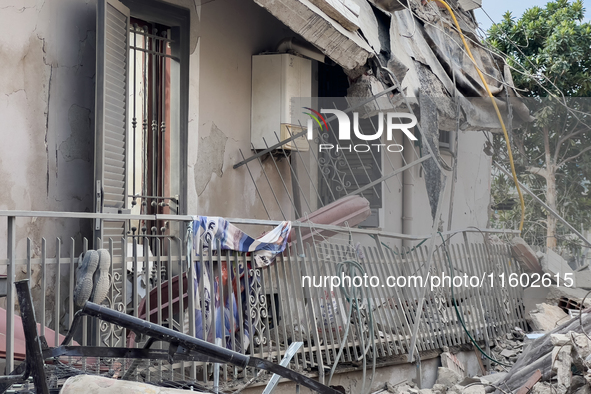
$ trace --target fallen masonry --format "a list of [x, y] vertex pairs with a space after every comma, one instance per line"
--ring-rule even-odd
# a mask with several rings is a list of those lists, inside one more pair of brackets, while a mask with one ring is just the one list
[[[486, 371], [480, 376], [466, 376], [466, 368], [454, 354], [458, 349], [446, 350], [440, 355], [442, 367], [438, 367], [436, 383], [429, 389], [419, 388], [414, 381], [404, 381], [397, 385], [389, 385], [373, 393], [418, 394], [486, 394], [591, 394], [591, 312], [591, 294], [583, 287], [589, 287], [584, 281], [584, 285], [579, 288], [561, 286], [557, 283], [547, 287], [544, 299], [536, 299], [536, 305], [528, 311], [527, 321], [532, 331], [526, 333], [522, 328], [516, 327], [510, 332], [490, 340], [489, 346], [480, 343], [481, 349], [488, 349], [491, 360], [477, 352], [487, 365]], [[573, 271], [565, 268], [566, 262], [554, 252], [535, 255], [527, 245], [519, 239], [514, 239], [514, 256], [521, 260], [522, 268], [531, 275], [544, 272], [560, 273]]]

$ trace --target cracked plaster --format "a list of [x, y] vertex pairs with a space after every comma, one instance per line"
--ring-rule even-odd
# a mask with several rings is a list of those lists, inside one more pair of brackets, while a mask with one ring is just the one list
[[224, 156], [226, 144], [228, 137], [212, 122], [210, 134], [205, 137], [201, 137], [201, 141], [199, 142], [197, 160], [194, 165], [195, 173], [195, 187], [198, 197], [204, 192], [214, 174], [220, 179], [223, 175]]

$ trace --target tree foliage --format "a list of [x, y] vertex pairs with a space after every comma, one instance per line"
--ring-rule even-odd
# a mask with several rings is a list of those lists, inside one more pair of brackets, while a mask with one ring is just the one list
[[508, 55], [507, 64], [525, 73], [513, 73], [514, 84], [519, 88], [528, 90], [522, 94], [531, 97], [547, 97], [551, 94], [575, 97], [591, 97], [591, 24], [587, 22], [583, 23], [585, 10], [581, 0], [570, 3], [566, 0], [557, 0], [547, 3], [545, 8], [535, 6], [525, 11], [521, 18], [516, 20], [510, 12], [506, 12], [501, 22], [492, 26], [488, 32], [488, 40], [491, 45]]
[[[513, 77], [515, 85], [524, 96], [529, 97], [526, 102], [536, 120], [513, 131], [514, 156], [520, 180], [536, 193], [552, 208], [557, 211], [575, 227], [591, 229], [591, 200], [589, 196], [589, 180], [591, 176], [591, 115], [591, 72], [591, 24], [584, 21], [584, 10], [582, 1], [555, 0], [546, 4], [545, 8], [535, 7], [528, 9], [520, 19], [514, 19], [509, 11], [505, 14], [502, 22], [490, 28], [488, 40], [491, 45], [507, 55], [507, 63], [514, 68]], [[529, 243], [557, 247], [557, 241], [570, 239], [568, 230], [561, 228], [554, 218], [532, 201], [528, 201], [524, 235]], [[514, 190], [505, 177], [494, 179], [493, 188], [494, 206], [511, 197]], [[498, 214], [493, 218], [505, 224], [513, 220], [518, 211], [519, 207]], [[495, 142], [498, 161], [506, 161], [503, 143], [499, 139]]]

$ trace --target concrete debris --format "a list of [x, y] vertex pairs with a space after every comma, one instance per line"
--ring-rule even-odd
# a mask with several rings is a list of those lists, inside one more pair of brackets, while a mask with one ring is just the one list
[[569, 317], [560, 307], [547, 304], [543, 303], [537, 305], [537, 312], [531, 312], [530, 315], [532, 325], [534, 329], [547, 332], [552, 331], [556, 326], [565, 321]]
[[540, 382], [533, 386], [533, 387], [531, 391], [530, 390], [530, 394], [553, 394], [553, 387], [550, 383], [546, 382]]
[[530, 391], [532, 387], [540, 381], [542, 377], [541, 371], [539, 369], [534, 372], [523, 386], [518, 390], [516, 394], [526, 394]]
[[463, 394], [486, 394], [485, 387], [481, 385], [474, 385], [469, 387], [464, 388], [461, 392]]
[[581, 270], [576, 273], [576, 275], [575, 279], [577, 288], [588, 290], [591, 290], [591, 271], [589, 270]]
[[388, 383], [386, 387], [387, 392], [397, 394], [433, 394], [432, 390], [422, 389], [418, 389], [414, 383], [410, 382], [404, 382], [404, 383], [394, 386]]
[[571, 385], [572, 377], [571, 365], [573, 360], [571, 353], [573, 349], [569, 344], [564, 346], [555, 346], [552, 352], [552, 371], [556, 372], [557, 382], [556, 391], [560, 394], [565, 394]]
[[466, 376], [466, 369], [463, 363], [454, 355], [448, 352], [444, 352], [440, 355], [441, 359], [442, 367], [450, 369], [458, 374], [463, 377]]
[[[516, 327], [504, 337], [500, 337], [496, 339], [496, 345], [492, 350], [492, 354], [493, 358], [501, 362], [508, 364], [515, 362], [523, 350], [524, 346], [525, 334], [521, 328]], [[494, 368], [496, 372], [501, 372], [505, 369], [498, 365]], [[490, 375], [495, 377], [488, 378], [498, 380], [501, 378], [495, 375], [500, 375], [500, 374]], [[487, 380], [486, 383], [491, 382]]]
[[438, 374], [437, 378], [436, 383], [447, 387], [451, 387], [462, 380], [462, 376], [456, 372], [448, 368], [442, 367], [438, 367]]
[[573, 271], [566, 260], [561, 256], [552, 250], [548, 249], [541, 259], [540, 262], [543, 272], [548, 274], [554, 277], [558, 275], [561, 277], [568, 273], [572, 277]]
[[520, 237], [514, 237], [511, 242], [512, 246], [512, 252], [513, 256], [517, 261], [520, 265], [524, 272], [533, 273], [542, 273], [542, 268], [539, 261], [538, 257], [531, 247]]
[[119, 380], [91, 375], [79, 375], [68, 378], [60, 392], [66, 394], [83, 393], [104, 394], [138, 394], [142, 393], [151, 394], [182, 394], [187, 392], [186, 390], [158, 387], [153, 385], [132, 381]]
[[[584, 298], [588, 291], [582, 289], [560, 286], [550, 286], [546, 299], [548, 304], [556, 305], [568, 309], [580, 309]], [[584, 307], [591, 307], [591, 297], [587, 297], [585, 300]]]
[[583, 313], [580, 319], [570, 319], [552, 330], [545, 335], [534, 340], [526, 347], [506, 375], [493, 384], [507, 392], [549, 394], [562, 394], [591, 393], [591, 340], [586, 333], [591, 332], [591, 314]]

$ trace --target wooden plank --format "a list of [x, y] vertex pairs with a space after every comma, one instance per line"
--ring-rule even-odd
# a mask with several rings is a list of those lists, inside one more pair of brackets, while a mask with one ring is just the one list
[[359, 25], [357, 16], [350, 10], [339, 0], [309, 0], [328, 16], [336, 21], [346, 29], [350, 31], [355, 31], [359, 29]]
[[477, 347], [474, 346], [473, 350], [476, 355], [476, 358], [479, 364], [480, 370], [483, 376], [484, 375], [486, 374], [486, 369], [483, 363], [481, 354]]
[[521, 388], [517, 391], [517, 394], [527, 394], [536, 383], [542, 378], [542, 374], [540, 370], [541, 369], [537, 369]]

